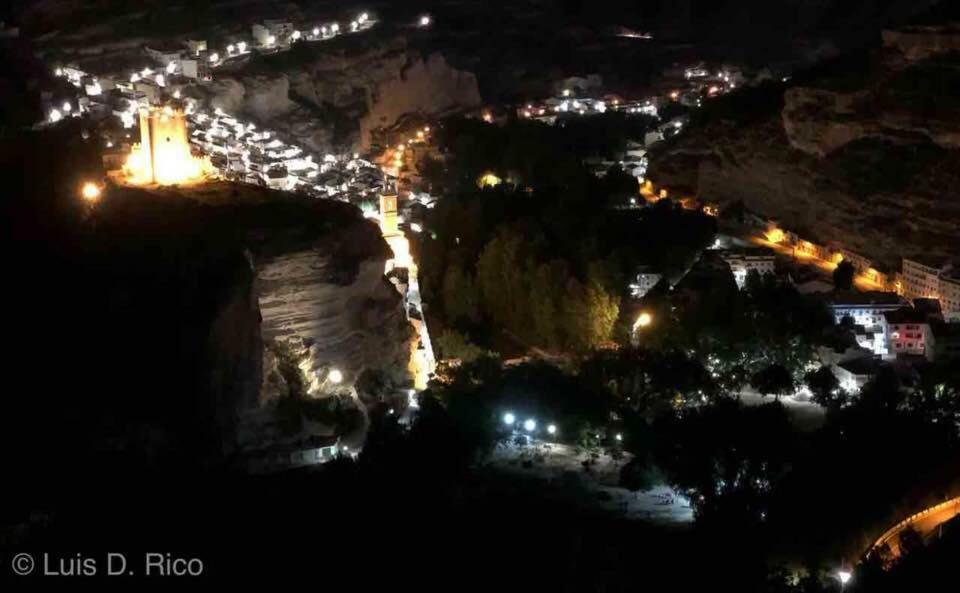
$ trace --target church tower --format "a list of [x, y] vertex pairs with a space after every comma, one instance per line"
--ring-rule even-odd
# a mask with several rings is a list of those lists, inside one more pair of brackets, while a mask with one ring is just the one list
[[388, 194], [382, 194], [380, 197], [380, 223], [382, 234], [386, 238], [400, 234], [398, 227], [398, 216], [397, 212], [398, 208], [398, 196], [393, 193]]

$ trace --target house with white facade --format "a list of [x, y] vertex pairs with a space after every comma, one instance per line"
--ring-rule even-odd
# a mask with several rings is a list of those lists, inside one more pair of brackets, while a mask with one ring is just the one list
[[909, 300], [917, 298], [926, 298], [937, 299], [940, 303], [944, 318], [951, 320], [960, 320], [960, 269], [955, 268], [951, 262], [922, 262], [905, 258], [902, 262], [901, 285], [903, 296]]
[[261, 47], [273, 47], [279, 45], [283, 46], [289, 45], [293, 36], [295, 29], [293, 24], [288, 21], [270, 19], [266, 19], [261, 23], [254, 24], [251, 31], [254, 42]]
[[659, 283], [662, 278], [660, 273], [655, 272], [651, 269], [644, 267], [639, 270], [634, 281], [629, 286], [630, 294], [632, 298], [639, 299], [643, 297], [655, 286]]
[[888, 345], [887, 356], [894, 357], [905, 355], [922, 356], [932, 359], [933, 354], [932, 349], [928, 354], [927, 347], [931, 340], [931, 327], [930, 320], [923, 312], [910, 308], [903, 308], [897, 310], [884, 312], [882, 324]]
[[840, 385], [841, 388], [849, 393], [857, 393], [877, 372], [880, 366], [880, 361], [874, 358], [869, 358], [861, 357], [844, 361], [832, 366], [831, 368]]
[[775, 255], [769, 250], [758, 247], [746, 247], [742, 248], [725, 250], [720, 255], [729, 266], [739, 289], [744, 287], [748, 273], [754, 271], [761, 275], [775, 273]]
[[184, 49], [178, 45], [168, 44], [151, 44], [144, 47], [144, 52], [162, 67], [166, 67], [170, 62], [177, 63], [183, 58]]
[[896, 294], [881, 292], [835, 291], [828, 299], [828, 304], [834, 316], [835, 323], [842, 324], [845, 318], [849, 318], [852, 322], [858, 345], [880, 356], [889, 355], [887, 335], [884, 330], [884, 313], [898, 310], [904, 307], [902, 300]]

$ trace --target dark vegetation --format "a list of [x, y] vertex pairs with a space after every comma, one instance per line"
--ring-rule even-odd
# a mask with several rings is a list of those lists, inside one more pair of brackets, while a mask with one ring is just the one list
[[[456, 426], [465, 459], [479, 459], [505, 431], [500, 416], [506, 411], [557, 423], [564, 440], [585, 447], [622, 448], [636, 457], [625, 469], [625, 486], [647, 474], [658, 475], [692, 498], [697, 520], [692, 540], [725, 538], [729, 545], [757, 554], [760, 563], [738, 566], [760, 580], [770, 575], [783, 589], [759, 587], [755, 590], [830, 591], [834, 585], [830, 575], [841, 557], [856, 558], [879, 533], [908, 511], [939, 502], [956, 486], [960, 375], [948, 367], [926, 369], [924, 376], [932, 379], [912, 388], [900, 387], [895, 376], [881, 375], [846, 406], [832, 410], [823, 426], [813, 431], [799, 429], [779, 403], [747, 408], [718, 386], [696, 362], [682, 354], [639, 350], [606, 355], [586, 362], [580, 373], [570, 376], [550, 366], [531, 365], [501, 369], [489, 360], [461, 367], [446, 384], [434, 386], [423, 398], [430, 415], [441, 413]], [[810, 571], [821, 581], [815, 588], [791, 588], [774, 568], [782, 563]], [[626, 363], [612, 367], [611, 356]], [[615, 432], [624, 434], [623, 442], [613, 439]], [[895, 435], [896, 445], [884, 446]]]
[[[442, 199], [426, 218], [425, 231], [414, 245], [421, 263], [425, 298], [441, 306], [442, 324], [483, 343], [491, 343], [496, 331], [505, 330], [529, 345], [584, 353], [611, 339], [627, 282], [640, 264], [653, 265], [670, 275], [679, 274], [714, 237], [714, 219], [696, 212], [686, 211], [666, 201], [652, 208], [628, 208], [639, 199], [637, 181], [616, 168], [598, 180], [581, 163], [586, 150], [572, 140], [591, 134], [590, 122], [553, 127], [523, 121], [499, 127], [468, 120], [451, 120], [440, 129], [438, 143], [450, 156], [443, 162], [425, 162], [422, 173]], [[607, 151], [622, 149], [629, 135], [613, 133], [608, 119], [587, 118], [598, 126]], [[481, 189], [476, 182], [487, 172], [504, 179], [499, 186]]]

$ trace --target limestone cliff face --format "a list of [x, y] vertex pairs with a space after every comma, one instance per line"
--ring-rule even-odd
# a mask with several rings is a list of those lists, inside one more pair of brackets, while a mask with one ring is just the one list
[[248, 251], [245, 255], [248, 265], [244, 280], [234, 285], [226, 300], [217, 310], [211, 324], [207, 342], [207, 365], [210, 389], [216, 410], [217, 432], [220, 436], [220, 449], [228, 456], [234, 452], [238, 444], [238, 416], [240, 410], [256, 405], [261, 389], [261, 364], [263, 348], [260, 311], [254, 285], [254, 271], [252, 257]]
[[[189, 438], [203, 443], [207, 460], [308, 436], [357, 435], [350, 445], [362, 443], [362, 409], [351, 400], [355, 380], [363, 371], [374, 371], [397, 385], [413, 382], [407, 371], [414, 335], [405, 313], [401, 294], [384, 278], [384, 266], [391, 253], [377, 226], [364, 218], [358, 208], [342, 202], [316, 200], [255, 187], [216, 182], [190, 188], [112, 188], [95, 212], [95, 231], [77, 252], [76, 274], [92, 285], [79, 310], [87, 313], [111, 344], [125, 344], [107, 358], [120, 370], [107, 373], [118, 396], [107, 405], [119, 416], [123, 406], [133, 407], [129, 424], [143, 423], [175, 445]], [[299, 405], [323, 398], [338, 399], [336, 406], [299, 420], [289, 406], [278, 411], [278, 400], [294, 395]], [[322, 384], [334, 367], [343, 374], [339, 384]], [[280, 381], [276, 381], [279, 362], [285, 363]]]
[[[759, 214], [778, 219], [783, 225], [814, 241], [840, 244], [897, 270], [900, 256], [955, 256], [960, 246], [960, 110], [960, 86], [956, 86], [958, 56], [913, 48], [913, 55], [936, 55], [916, 60], [889, 46], [867, 61], [865, 70], [833, 72], [830, 77], [804, 87], [787, 89], [778, 100], [776, 89], [744, 91], [743, 95], [728, 98], [733, 102], [652, 152], [649, 176], [655, 183], [723, 205], [738, 201]], [[758, 109], [757, 97], [769, 92]]]
[[957, 73], [960, 62], [952, 52], [960, 51], [960, 27], [930, 27], [898, 31], [884, 31], [884, 48], [865, 65], [871, 71], [858, 75], [852, 84], [846, 75], [827, 77], [815, 86], [791, 88], [784, 94], [783, 125], [791, 145], [801, 151], [822, 157], [853, 141], [868, 138], [878, 138], [895, 142], [916, 142], [917, 137], [925, 138], [941, 147], [951, 149], [960, 148], [960, 92], [953, 88], [960, 80]]
[[785, 105], [782, 112], [784, 130], [792, 146], [804, 152], [822, 157], [857, 139], [878, 135], [881, 129], [878, 122], [858, 117], [857, 108], [866, 98], [864, 93], [843, 94], [823, 89], [796, 87], [787, 90], [785, 94]]
[[418, 57], [411, 59], [397, 75], [381, 82], [376, 89], [368, 93], [368, 112], [360, 121], [361, 144], [369, 143], [371, 131], [379, 127], [389, 126], [406, 113], [419, 112], [429, 115], [435, 115], [460, 109], [473, 109], [482, 105], [475, 75], [451, 68], [441, 54], [433, 54], [424, 59]]
[[895, 48], [907, 59], [913, 61], [921, 61], [942, 53], [947, 53], [953, 51], [960, 51], [960, 25], [956, 24], [942, 26], [919, 26], [906, 28], [899, 30], [886, 30], [882, 32], [884, 46]]
[[306, 351], [306, 359], [300, 367], [308, 377], [317, 377], [322, 382], [331, 368], [342, 371], [344, 385], [350, 386], [365, 369], [383, 371], [401, 381], [406, 373], [411, 328], [406, 319], [400, 294], [384, 277], [385, 257], [372, 255], [358, 261], [354, 271], [344, 271], [337, 259], [345, 257], [334, 241], [325, 241], [309, 248], [265, 258], [258, 262], [256, 285], [265, 338], [290, 343]]
[[309, 52], [265, 69], [262, 64], [219, 76], [208, 88], [210, 106], [223, 108], [227, 112], [247, 114], [274, 128], [287, 132], [313, 150], [323, 152], [367, 147], [374, 128], [391, 125], [404, 114], [412, 112], [434, 115], [478, 107], [481, 103], [476, 77], [471, 73], [452, 68], [441, 54], [422, 55], [408, 49], [403, 38], [394, 38], [356, 50], [326, 50], [320, 46], [310, 48]]

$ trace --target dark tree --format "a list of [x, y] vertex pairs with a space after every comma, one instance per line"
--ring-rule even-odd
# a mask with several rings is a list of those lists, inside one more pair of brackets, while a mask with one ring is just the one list
[[822, 406], [829, 408], [837, 408], [842, 401], [842, 397], [839, 392], [839, 382], [829, 366], [821, 366], [818, 370], [807, 372], [804, 377], [804, 381], [811, 392], [813, 401]]
[[909, 555], [923, 548], [924, 544], [922, 536], [917, 530], [912, 527], [908, 527], [899, 534], [899, 543], [901, 555]]
[[848, 290], [852, 289], [855, 272], [853, 265], [847, 261], [841, 261], [833, 272], [833, 281], [836, 289], [841, 290]]
[[751, 385], [761, 393], [765, 395], [775, 395], [778, 400], [781, 395], [793, 393], [795, 386], [793, 378], [788, 369], [781, 365], [777, 364], [772, 364], [757, 372], [751, 378]]

